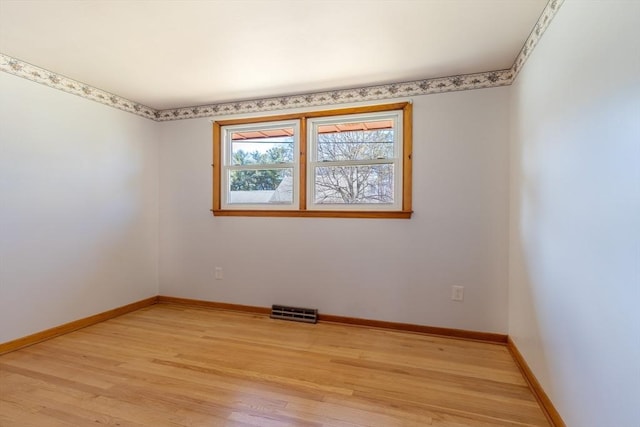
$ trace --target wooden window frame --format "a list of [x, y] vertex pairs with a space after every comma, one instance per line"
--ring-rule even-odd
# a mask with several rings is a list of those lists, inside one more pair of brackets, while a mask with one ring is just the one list
[[[211, 210], [215, 216], [276, 217], [320, 217], [343, 218], [376, 218], [409, 219], [412, 213], [412, 104], [408, 102], [398, 103], [299, 113], [239, 119], [213, 121], [213, 206]], [[322, 117], [350, 115], [402, 110], [402, 209], [391, 211], [385, 210], [307, 210], [307, 119]], [[223, 170], [222, 159], [222, 128], [231, 125], [254, 124], [288, 120], [300, 120], [299, 132], [299, 182], [298, 209], [293, 210], [222, 209], [222, 174]]]

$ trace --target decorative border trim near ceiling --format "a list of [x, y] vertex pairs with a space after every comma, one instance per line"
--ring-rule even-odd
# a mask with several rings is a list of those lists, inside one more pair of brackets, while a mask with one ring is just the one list
[[444, 92], [477, 89], [509, 85], [512, 81], [513, 73], [509, 69], [489, 72], [389, 84], [367, 87], [329, 91], [298, 95], [276, 97], [245, 101], [224, 103], [193, 107], [165, 110], [160, 111], [157, 120], [161, 121], [215, 116], [269, 111], [296, 108], [387, 99]]
[[0, 70], [44, 85], [116, 108], [144, 117], [155, 120], [158, 111], [154, 109], [130, 100], [83, 83], [53, 72], [36, 66], [4, 54], [0, 53]]
[[514, 80], [522, 69], [524, 64], [529, 57], [558, 11], [564, 0], [549, 0], [537, 22], [518, 55], [511, 68]]
[[166, 121], [278, 110], [296, 108], [389, 99], [446, 92], [506, 86], [512, 84], [515, 79], [562, 4], [564, 0], [549, 0], [537, 22], [510, 69], [389, 84], [287, 96], [206, 105], [173, 109], [157, 110], [130, 100], [22, 61], [16, 58], [0, 53], [0, 70], [60, 90], [156, 121]]

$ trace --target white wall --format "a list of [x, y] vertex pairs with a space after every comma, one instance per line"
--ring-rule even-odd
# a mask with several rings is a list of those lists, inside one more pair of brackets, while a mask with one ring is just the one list
[[[181, 297], [260, 306], [276, 303], [320, 308], [321, 313], [502, 333], [507, 331], [508, 177], [508, 87], [418, 97], [414, 99], [414, 216], [411, 220], [217, 217], [211, 216], [211, 124], [209, 118], [161, 123], [160, 210], [160, 294]], [[465, 285], [465, 301], [461, 303], [450, 301], [451, 285]], [[214, 281], [214, 266], [223, 267], [224, 280]]]
[[638, 427], [640, 421], [640, 159], [640, 1], [576, 1], [566, 0], [512, 88], [512, 143], [509, 317], [509, 332], [569, 427]]
[[0, 74], [0, 343], [120, 306], [157, 294], [158, 200], [158, 172], [157, 123], [4, 73]]

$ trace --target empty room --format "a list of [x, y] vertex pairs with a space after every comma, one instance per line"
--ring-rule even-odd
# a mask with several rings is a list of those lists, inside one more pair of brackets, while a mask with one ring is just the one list
[[239, 426], [640, 427], [640, 0], [23, 0], [0, 0], [0, 426]]

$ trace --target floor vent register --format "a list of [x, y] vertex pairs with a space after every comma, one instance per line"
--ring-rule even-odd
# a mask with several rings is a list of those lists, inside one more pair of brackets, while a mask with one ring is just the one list
[[317, 323], [318, 315], [318, 310], [314, 309], [276, 305], [272, 305], [272, 309], [270, 317], [274, 319], [280, 319], [287, 320], [310, 323]]

